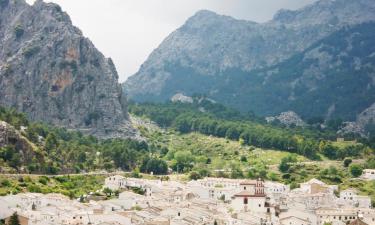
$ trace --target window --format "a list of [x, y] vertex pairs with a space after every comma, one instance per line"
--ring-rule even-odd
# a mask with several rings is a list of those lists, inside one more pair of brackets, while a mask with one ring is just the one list
[[248, 204], [248, 198], [245, 197], [243, 201], [243, 202], [245, 205]]
[[180, 216], [180, 212], [178, 212], [178, 216]]
[[259, 207], [261, 207], [261, 204], [259, 204]]

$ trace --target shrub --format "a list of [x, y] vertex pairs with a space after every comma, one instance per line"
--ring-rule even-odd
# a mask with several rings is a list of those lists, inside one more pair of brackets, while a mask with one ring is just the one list
[[4, 67], [4, 74], [5, 76], [9, 76], [13, 71], [11, 64], [7, 63], [6, 63]]
[[197, 180], [201, 178], [200, 174], [198, 172], [194, 171], [192, 171], [191, 173], [190, 171], [189, 178], [189, 179], [193, 180]]
[[48, 181], [48, 178], [44, 176], [43, 176], [39, 178], [38, 181], [40, 183], [44, 185], [47, 185]]
[[16, 36], [16, 38], [20, 38], [24, 33], [24, 30], [21, 24], [17, 24], [14, 29], [14, 32]]
[[40, 51], [40, 47], [38, 46], [29, 46], [31, 47], [26, 47], [28, 48], [24, 49], [23, 53], [24, 57], [29, 58], [34, 55]]
[[290, 168], [291, 165], [289, 164], [297, 162], [297, 158], [293, 155], [289, 155], [283, 158], [282, 159], [280, 164], [279, 165], [279, 170], [284, 173], [288, 172]]
[[1, 186], [4, 187], [10, 187], [11, 185], [10, 181], [6, 179], [7, 180], [2, 180], [1, 182]]
[[348, 166], [352, 163], [352, 159], [350, 158], [346, 158], [343, 163], [344, 165], [344, 167], [350, 167]]
[[30, 192], [36, 193], [40, 193], [42, 192], [41, 188], [37, 185], [33, 184], [31, 184], [27, 186], [27, 190]]
[[349, 169], [352, 176], [354, 177], [358, 177], [362, 174], [362, 170], [363, 170], [362, 166], [358, 164], [353, 164], [351, 165], [350, 165]]

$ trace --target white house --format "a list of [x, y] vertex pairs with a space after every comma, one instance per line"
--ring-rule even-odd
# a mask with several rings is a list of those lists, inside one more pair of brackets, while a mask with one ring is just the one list
[[361, 208], [371, 208], [371, 198], [367, 196], [362, 196], [358, 195], [358, 191], [355, 189], [348, 189], [340, 192], [339, 202], [344, 205]]
[[319, 209], [321, 210], [317, 210], [316, 212], [318, 219], [318, 225], [322, 225], [325, 223], [336, 223], [334, 224], [344, 223], [344, 224], [353, 220], [357, 219], [357, 214], [356, 212], [351, 210], [329, 209]]
[[364, 169], [361, 177], [363, 179], [371, 180], [375, 180], [375, 169]]
[[302, 183], [301, 182], [300, 187], [299, 189], [303, 192], [312, 194], [325, 192], [334, 194], [333, 193], [338, 190], [338, 186], [336, 185], [328, 185], [321, 181], [317, 179], [314, 178], [309, 181], [304, 183]]
[[279, 220], [281, 225], [312, 225], [311, 221], [307, 219], [304, 219], [300, 217], [291, 215], [291, 216], [286, 217], [282, 218]]
[[188, 183], [188, 190], [198, 196], [202, 199], [211, 199], [216, 200], [220, 199], [225, 201], [229, 201], [234, 194], [238, 192], [239, 188], [239, 185], [226, 185], [225, 187], [222, 185], [209, 185], [211, 186], [205, 185], [207, 184], [203, 185], [201, 183], [196, 181], [193, 181]]
[[112, 190], [117, 190], [121, 189], [126, 188], [126, 178], [122, 176], [118, 175], [114, 175], [114, 176], [107, 177], [105, 180], [104, 188], [108, 188]]
[[317, 221], [317, 219], [315, 213], [311, 212], [304, 211], [299, 209], [289, 209], [288, 211], [280, 214], [279, 216], [279, 220], [281, 225], [316, 225]]

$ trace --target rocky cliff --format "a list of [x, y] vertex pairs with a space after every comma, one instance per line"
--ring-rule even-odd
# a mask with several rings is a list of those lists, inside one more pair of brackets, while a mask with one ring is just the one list
[[[259, 115], [272, 116], [285, 111], [295, 111], [305, 119], [313, 116], [334, 117], [341, 117], [345, 119], [354, 119], [358, 113], [371, 105], [375, 100], [372, 94], [372, 77], [374, 62], [370, 60], [374, 36], [372, 25], [363, 25], [375, 20], [375, 0], [321, 0], [313, 4], [296, 11], [280, 10], [271, 21], [264, 23], [257, 23], [235, 19], [208, 11], [201, 11], [189, 19], [184, 25], [168, 36], [150, 56], [137, 73], [128, 79], [124, 86], [125, 92], [135, 101], [164, 101], [179, 93], [186, 95], [203, 94], [217, 101], [244, 111], [253, 111]], [[358, 101], [357, 96], [365, 97]], [[345, 93], [345, 98], [339, 96]], [[324, 46], [318, 45], [324, 42]], [[358, 37], [355, 32], [359, 32]]]
[[29, 5], [23, 0], [0, 0], [0, 104], [9, 107], [13, 107], [26, 113], [33, 120], [38, 120], [73, 129], [78, 129], [86, 133], [102, 137], [120, 137], [135, 136], [135, 131], [128, 122], [127, 105], [118, 82], [118, 76], [114, 65], [111, 59], [105, 58], [88, 39], [83, 36], [81, 31], [73, 25], [69, 17], [58, 5], [37, 0], [33, 5]]

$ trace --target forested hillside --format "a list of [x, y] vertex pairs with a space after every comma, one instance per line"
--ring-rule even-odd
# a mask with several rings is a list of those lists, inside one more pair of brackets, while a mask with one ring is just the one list
[[325, 129], [319, 129], [313, 126], [301, 127], [287, 127], [280, 124], [268, 124], [253, 115], [243, 115], [235, 111], [218, 104], [205, 100], [196, 100], [193, 104], [179, 103], [173, 103], [157, 104], [153, 103], [135, 104], [131, 104], [129, 108], [130, 112], [136, 115], [147, 117], [156, 122], [162, 127], [170, 127], [182, 133], [197, 132], [207, 135], [211, 135], [232, 140], [238, 141], [245, 145], [250, 145], [262, 148], [268, 148], [286, 151], [304, 156], [311, 159], [320, 159], [321, 154], [333, 159], [343, 159], [346, 157], [359, 157], [366, 152], [368, 141], [364, 139], [359, 141], [367, 144], [357, 145], [355, 148], [339, 149], [328, 143], [336, 140], [337, 136], [335, 129], [334, 123], [328, 123], [329, 126]]
[[[103, 141], [91, 136], [87, 136], [75, 131], [69, 131], [64, 128], [59, 128], [40, 123], [30, 122], [25, 115], [16, 111], [0, 107], [0, 121], [4, 121], [7, 123], [0, 139], [0, 164], [1, 172], [17, 173], [45, 173], [49, 174], [74, 173], [103, 169], [110, 170], [119, 168], [123, 170], [131, 170], [140, 165], [144, 156], [148, 154], [149, 148], [146, 143], [128, 139], [112, 139]], [[28, 147], [18, 144], [21, 140], [26, 140]], [[19, 133], [19, 135], [7, 135], [9, 129], [14, 133]]]

